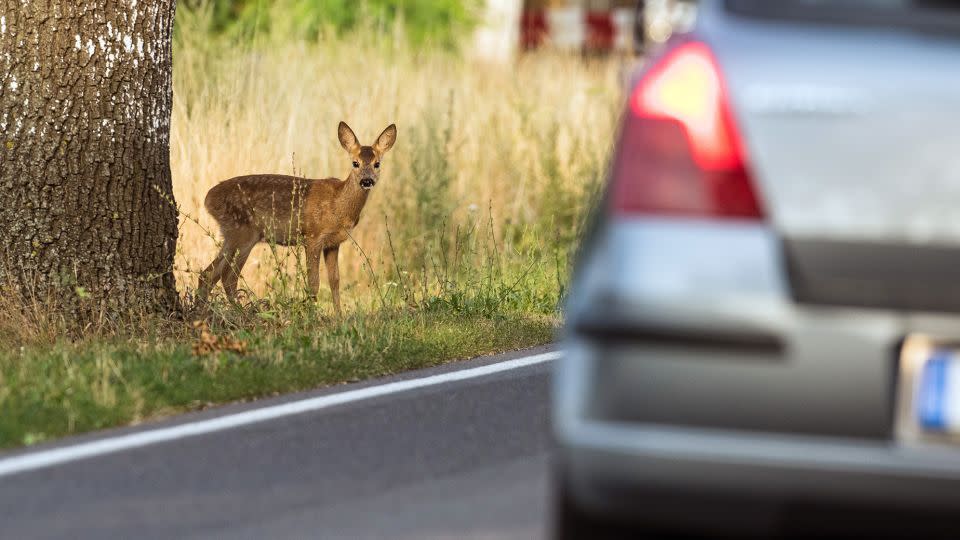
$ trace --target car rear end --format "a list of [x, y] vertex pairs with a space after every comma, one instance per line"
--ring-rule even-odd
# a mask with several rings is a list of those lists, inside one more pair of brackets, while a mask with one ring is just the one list
[[558, 474], [564, 535], [585, 523], [635, 522], [694, 531], [831, 533], [854, 530], [911, 535], [960, 532], [960, 521], [942, 517], [960, 509], [960, 457], [952, 430], [960, 425], [960, 390], [953, 352], [960, 335], [960, 3], [869, 0], [838, 2], [703, 1], [696, 31], [676, 39], [640, 73], [630, 92], [604, 203], [583, 249], [566, 307], [565, 356], [555, 374], [555, 426], [559, 445]]

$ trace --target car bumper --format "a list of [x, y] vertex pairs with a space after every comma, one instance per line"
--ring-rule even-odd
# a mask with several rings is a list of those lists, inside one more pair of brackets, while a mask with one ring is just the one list
[[[938, 446], [911, 446], [892, 443], [830, 437], [799, 436], [701, 428], [686, 428], [658, 425], [587, 421], [574, 426], [566, 426], [562, 443], [562, 461], [572, 482], [585, 488], [580, 493], [590, 496], [591, 488], [602, 486], [652, 485], [667, 486], [683, 491], [714, 492], [736, 491], [743, 494], [782, 500], [802, 500], [825, 499], [956, 508], [960, 506], [960, 452]], [[601, 488], [595, 495], [601, 497], [596, 502], [603, 502]]]
[[667, 426], [586, 422], [567, 432], [557, 460], [562, 464], [565, 493], [582, 512], [611, 520], [694, 534], [763, 536], [792, 534], [804, 537], [866, 534], [874, 537], [933, 538], [955, 538], [960, 532], [960, 523], [952, 518], [960, 504], [960, 455], [940, 448], [907, 447], [869, 441], [753, 433]]
[[[926, 510], [960, 507], [960, 451], [951, 446], [898, 440], [896, 411], [900, 401], [900, 349], [905, 337], [916, 333], [945, 337], [960, 337], [960, 320], [954, 315], [912, 314], [889, 310], [800, 305], [791, 299], [777, 236], [764, 226], [700, 224], [636, 220], [609, 233], [581, 268], [568, 305], [565, 354], [554, 374], [554, 425], [565, 482], [571, 497], [588, 509], [636, 514], [660, 507], [636, 503], [636, 488], [697, 495], [735, 496], [764, 502], [766, 512], [753, 513], [775, 521], [785, 505], [814, 501]], [[689, 511], [674, 517], [689, 522]]]

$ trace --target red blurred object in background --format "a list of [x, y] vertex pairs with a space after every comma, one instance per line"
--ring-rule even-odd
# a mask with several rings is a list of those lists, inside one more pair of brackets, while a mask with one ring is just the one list
[[523, 11], [521, 15], [520, 28], [520, 40], [522, 49], [533, 49], [537, 48], [543, 44], [549, 34], [549, 30], [546, 11], [543, 9], [529, 9]]
[[614, 41], [616, 32], [611, 11], [588, 11], [585, 18], [586, 28], [586, 34], [584, 46], [585, 50], [592, 52], [610, 52], [614, 47]]

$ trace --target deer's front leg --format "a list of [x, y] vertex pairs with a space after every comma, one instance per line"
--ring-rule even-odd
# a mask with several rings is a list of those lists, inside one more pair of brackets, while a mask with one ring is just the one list
[[306, 253], [306, 258], [308, 285], [308, 292], [311, 298], [316, 299], [319, 291], [319, 267], [322, 254], [323, 251], [321, 245], [308, 245], [305, 247]]
[[341, 315], [341, 310], [339, 290], [339, 277], [338, 258], [339, 246], [328, 248], [323, 250], [324, 259], [335, 311], [338, 316]]

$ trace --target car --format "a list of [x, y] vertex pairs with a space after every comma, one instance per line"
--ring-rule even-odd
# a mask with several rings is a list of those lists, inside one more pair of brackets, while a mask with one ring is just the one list
[[564, 308], [563, 357], [555, 366], [552, 411], [556, 445], [554, 472], [554, 534], [560, 538], [632, 537], [638, 531], [773, 536], [853, 535], [960, 538], [960, 355], [960, 3], [905, 0], [808, 1], [703, 0], [691, 32], [677, 36], [639, 68], [630, 87], [604, 194], [580, 249]]

